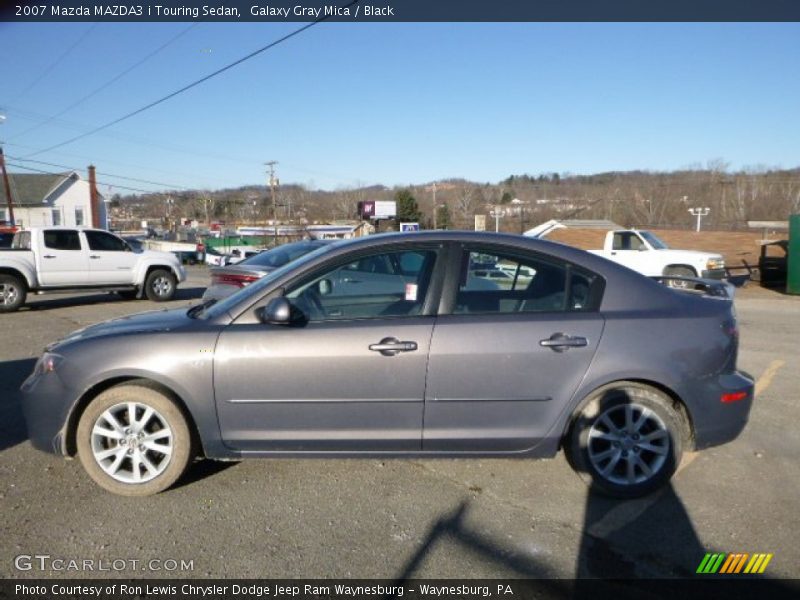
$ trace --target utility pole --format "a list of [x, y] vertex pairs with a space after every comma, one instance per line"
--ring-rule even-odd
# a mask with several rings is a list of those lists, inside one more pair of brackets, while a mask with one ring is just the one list
[[270, 193], [273, 211], [273, 222], [274, 242], [274, 246], [278, 246], [277, 240], [278, 236], [277, 215], [277, 205], [275, 191], [275, 187], [278, 183], [274, 173], [274, 166], [279, 163], [273, 160], [265, 163], [265, 165], [269, 167], [269, 179]]
[[0, 168], [2, 169], [2, 173], [9, 214], [9, 220], [11, 227], [15, 226], [15, 219], [13, 209], [13, 201], [11, 189], [6, 167], [2, 146], [0, 146]]
[[433, 213], [433, 229], [436, 230], [438, 229], [437, 224], [437, 215], [438, 209], [436, 199], [436, 185], [435, 181], [432, 185], [432, 191]]

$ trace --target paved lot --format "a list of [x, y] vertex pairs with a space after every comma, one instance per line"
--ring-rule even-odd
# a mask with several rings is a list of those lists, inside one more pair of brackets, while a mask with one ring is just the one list
[[[758, 397], [749, 426], [737, 442], [687, 457], [671, 488], [656, 496], [623, 504], [591, 496], [561, 456], [551, 461], [477, 460], [266, 460], [227, 464], [197, 462], [181, 486], [153, 498], [133, 499], [114, 497], [92, 484], [76, 461], [68, 462], [33, 450], [26, 440], [16, 390], [46, 343], [88, 323], [157, 307], [146, 301], [125, 301], [106, 294], [71, 297], [45, 296], [33, 299], [29, 308], [0, 320], [0, 576], [107, 576], [115, 572], [15, 571], [15, 556], [47, 554], [54, 558], [102, 561], [118, 559], [142, 561], [120, 573], [124, 576], [271, 577], [398, 577], [581, 576], [690, 575], [706, 552], [774, 552], [767, 574], [793, 578], [800, 563], [798, 496], [800, 488], [799, 395], [800, 385], [800, 299], [746, 288], [737, 300], [742, 336], [740, 367], [759, 378]], [[175, 306], [198, 300], [208, 276], [204, 268], [194, 266]], [[151, 560], [193, 560], [193, 571], [155, 571]]]

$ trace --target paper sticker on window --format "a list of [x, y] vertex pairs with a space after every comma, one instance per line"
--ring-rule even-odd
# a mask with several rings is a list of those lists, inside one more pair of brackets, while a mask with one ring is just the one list
[[405, 301], [416, 301], [417, 299], [418, 285], [409, 283], [405, 287]]

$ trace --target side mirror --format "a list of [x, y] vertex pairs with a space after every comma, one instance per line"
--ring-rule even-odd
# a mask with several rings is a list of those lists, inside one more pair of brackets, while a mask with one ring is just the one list
[[288, 300], [284, 297], [277, 297], [270, 300], [261, 313], [261, 318], [262, 322], [271, 324], [282, 325], [291, 324], [292, 307]]

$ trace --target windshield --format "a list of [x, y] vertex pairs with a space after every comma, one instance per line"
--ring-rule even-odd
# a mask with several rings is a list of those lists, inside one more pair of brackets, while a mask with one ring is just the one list
[[639, 231], [640, 235], [656, 250], [669, 249], [669, 246], [653, 233], [649, 231]]
[[203, 311], [194, 316], [199, 319], [207, 320], [215, 318], [227, 312], [249, 296], [257, 296], [274, 281], [295, 268], [300, 268], [317, 257], [329, 251], [334, 245], [326, 244], [292, 262], [287, 263], [266, 275], [254, 283], [238, 291], [224, 299], [209, 306]]
[[241, 265], [275, 268], [279, 267], [291, 262], [323, 245], [321, 242], [309, 241], [302, 241], [283, 245], [260, 253], [244, 260], [239, 263]]

